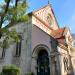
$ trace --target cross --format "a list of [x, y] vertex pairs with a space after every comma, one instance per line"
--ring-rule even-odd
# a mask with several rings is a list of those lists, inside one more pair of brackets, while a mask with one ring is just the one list
[[50, 0], [48, 0], [48, 4], [50, 4]]

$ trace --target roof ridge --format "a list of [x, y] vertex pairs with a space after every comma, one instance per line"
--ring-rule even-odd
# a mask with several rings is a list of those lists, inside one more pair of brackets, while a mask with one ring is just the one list
[[48, 4], [44, 6], [37, 9], [31, 12], [36, 12], [40, 10], [41, 9], [46, 8], [44, 7], [50, 6]]

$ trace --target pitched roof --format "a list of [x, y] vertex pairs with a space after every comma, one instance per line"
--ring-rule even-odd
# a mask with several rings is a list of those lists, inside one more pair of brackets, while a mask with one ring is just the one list
[[60, 28], [56, 30], [53, 30], [51, 34], [55, 39], [63, 37], [64, 35], [63, 36], [65, 28]]
[[65, 41], [65, 35], [64, 34], [66, 27], [62, 28], [60, 28], [56, 30], [53, 30], [51, 34], [51, 36], [57, 40], [58, 42], [62, 44], [66, 47], [67, 47], [67, 45]]
[[39, 8], [39, 9], [34, 10], [34, 11], [31, 12], [35, 13], [36, 12], [49, 6], [50, 7], [52, 8], [50, 4], [48, 4], [44, 6]]

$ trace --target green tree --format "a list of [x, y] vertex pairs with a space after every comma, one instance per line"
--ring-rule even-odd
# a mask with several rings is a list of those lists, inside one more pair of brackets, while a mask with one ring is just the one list
[[3, 47], [3, 46], [6, 47], [10, 44], [8, 43], [14, 42], [18, 42], [19, 40], [17, 33], [15, 29], [12, 29], [10, 32], [9, 29], [7, 27], [3, 27], [3, 25], [6, 25], [11, 26], [11, 25], [20, 21], [21, 23], [21, 21], [24, 22], [28, 20], [28, 15], [27, 17], [26, 13], [28, 6], [28, 4], [26, 0], [4, 0], [5, 2], [2, 6], [0, 3], [0, 39], [2, 37], [3, 38], [1, 42], [0, 40], [0, 46]]

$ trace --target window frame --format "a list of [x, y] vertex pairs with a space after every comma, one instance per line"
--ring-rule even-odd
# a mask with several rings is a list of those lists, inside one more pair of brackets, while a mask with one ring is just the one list
[[16, 57], [20, 57], [21, 56], [21, 52], [22, 44], [22, 36], [20, 35], [18, 35], [20, 39], [20, 42], [17, 42], [16, 45], [16, 50], [15, 55]]

